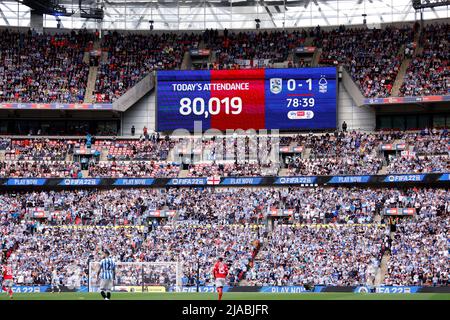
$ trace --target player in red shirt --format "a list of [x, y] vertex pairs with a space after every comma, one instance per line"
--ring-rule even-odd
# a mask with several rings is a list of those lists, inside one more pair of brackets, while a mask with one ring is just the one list
[[219, 257], [217, 262], [215, 264], [213, 270], [213, 276], [215, 280], [215, 284], [217, 289], [219, 300], [223, 299], [222, 298], [223, 292], [223, 288], [225, 284], [226, 278], [228, 274], [228, 266], [223, 262], [223, 258]]
[[7, 265], [3, 265], [2, 270], [3, 279], [2, 284], [2, 290], [6, 291], [9, 295], [11, 300], [13, 297], [13, 293], [12, 289], [13, 283], [13, 278], [12, 269], [11, 267]]

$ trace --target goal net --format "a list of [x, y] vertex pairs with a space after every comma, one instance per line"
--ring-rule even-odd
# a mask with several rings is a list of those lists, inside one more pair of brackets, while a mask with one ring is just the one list
[[[116, 274], [113, 291], [118, 292], [168, 292], [170, 287], [174, 290], [181, 290], [182, 282], [182, 262], [116, 262]], [[100, 262], [89, 262], [89, 292], [99, 292], [100, 280], [97, 275], [100, 268]]]

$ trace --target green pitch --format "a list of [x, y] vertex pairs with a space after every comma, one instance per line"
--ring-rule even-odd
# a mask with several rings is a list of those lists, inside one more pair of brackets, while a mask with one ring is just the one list
[[[224, 293], [223, 300], [450, 300], [450, 294], [436, 293], [398, 294], [375, 294], [353, 293], [253, 293]], [[112, 293], [112, 300], [217, 300], [217, 294], [213, 293]], [[14, 300], [102, 300], [100, 293], [14, 293]], [[1, 293], [0, 300], [9, 300], [9, 297], [5, 293]]]

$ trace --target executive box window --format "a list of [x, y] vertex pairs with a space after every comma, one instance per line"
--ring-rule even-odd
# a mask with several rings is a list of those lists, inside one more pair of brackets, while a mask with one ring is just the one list
[[120, 124], [119, 120], [50, 120], [24, 119], [16, 120], [12, 119], [8, 120], [0, 120], [0, 134], [7, 135], [56, 135], [84, 135], [88, 132], [95, 135], [117, 135], [120, 129]]
[[450, 114], [422, 114], [420, 115], [381, 115], [377, 116], [377, 129], [384, 129], [407, 130], [411, 130], [429, 128], [433, 127], [436, 128], [450, 128]]

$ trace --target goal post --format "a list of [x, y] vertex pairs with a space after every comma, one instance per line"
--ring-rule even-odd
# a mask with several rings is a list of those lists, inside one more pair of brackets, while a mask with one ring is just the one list
[[[182, 280], [183, 274], [181, 262], [116, 262], [116, 273], [113, 290], [115, 292], [168, 292], [170, 287], [176, 290], [180, 290], [182, 286]], [[97, 275], [100, 268], [100, 262], [90, 262], [89, 267], [88, 284], [89, 292], [99, 292], [100, 280]]]

